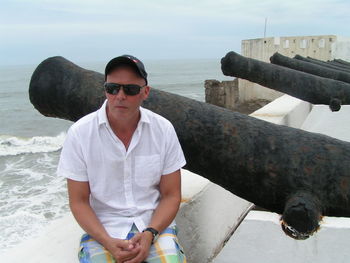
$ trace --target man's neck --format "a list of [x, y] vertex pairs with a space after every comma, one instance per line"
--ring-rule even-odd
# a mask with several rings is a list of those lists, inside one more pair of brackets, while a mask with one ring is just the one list
[[140, 110], [135, 114], [133, 115], [129, 118], [116, 118], [112, 116], [109, 116], [108, 111], [107, 112], [107, 117], [110, 125], [114, 133], [123, 143], [126, 149], [128, 149], [128, 147], [131, 141], [132, 136], [136, 129], [141, 116]]

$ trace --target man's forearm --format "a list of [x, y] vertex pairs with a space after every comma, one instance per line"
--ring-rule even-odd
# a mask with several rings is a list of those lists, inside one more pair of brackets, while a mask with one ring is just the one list
[[71, 210], [74, 216], [81, 227], [98, 242], [111, 253], [114, 258], [119, 262], [123, 262], [127, 260], [135, 258], [138, 254], [140, 250], [140, 246], [135, 246], [135, 244], [131, 242], [109, 236], [109, 235], [104, 227], [101, 223], [90, 205], [89, 199], [90, 193], [89, 182], [81, 182], [68, 179], [67, 181], [67, 185], [69, 197], [69, 202]]
[[82, 202], [80, 203], [74, 204], [70, 204], [71, 210], [75, 218], [81, 227], [90, 235], [96, 240], [103, 245], [106, 245], [107, 242], [110, 237], [103, 226], [100, 222], [95, 213], [92, 209], [90, 205], [90, 204]]
[[151, 222], [149, 226], [161, 232], [166, 228], [169, 226], [176, 216], [176, 215], [178, 211], [181, 200], [182, 199], [177, 196], [165, 196], [167, 197], [162, 197], [152, 217]]
[[120, 239], [110, 237], [92, 209], [89, 204], [83, 203], [71, 205], [71, 210], [77, 221], [84, 230], [90, 235], [106, 249], [107, 249], [118, 262], [123, 262], [126, 260], [130, 260], [136, 257], [140, 251], [140, 247], [136, 247], [135, 245], [130, 242], [126, 242]]
[[[181, 199], [176, 196], [170, 196], [162, 197], [153, 215], [149, 226], [157, 230], [161, 233], [174, 219], [178, 210]], [[148, 231], [140, 233], [133, 237], [133, 242], [136, 242], [140, 244], [140, 252], [135, 258], [130, 261], [130, 263], [137, 263], [145, 260], [148, 256], [150, 247], [152, 243], [153, 238], [152, 234]]]

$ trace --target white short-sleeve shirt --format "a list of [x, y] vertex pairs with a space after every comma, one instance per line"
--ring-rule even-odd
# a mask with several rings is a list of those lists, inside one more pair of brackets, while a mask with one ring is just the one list
[[110, 236], [117, 238], [126, 238], [134, 222], [138, 230], [143, 230], [150, 222], [153, 213], [159, 202], [160, 197], [159, 184], [161, 176], [169, 174], [183, 167], [186, 163], [183, 152], [172, 124], [162, 116], [140, 107], [141, 117], [127, 150], [122, 142], [113, 132], [109, 124], [106, 114], [106, 100], [100, 109], [82, 118], [72, 125], [68, 132], [63, 146], [57, 171], [58, 175], [77, 181], [88, 181], [91, 190], [90, 199], [90, 205]]

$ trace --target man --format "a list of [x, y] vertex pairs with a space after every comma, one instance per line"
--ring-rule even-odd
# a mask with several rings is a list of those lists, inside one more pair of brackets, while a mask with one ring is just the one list
[[173, 126], [168, 120], [140, 106], [149, 95], [150, 91], [147, 80], [147, 74], [141, 61], [131, 55], [123, 55], [113, 59], [106, 65], [104, 85], [107, 99], [100, 109], [80, 119], [69, 130], [62, 150], [58, 168], [58, 174], [67, 178], [70, 208], [77, 221], [86, 232], [82, 237], [79, 258], [80, 262], [116, 262], [121, 263], [158, 262], [187, 262], [177, 239], [174, 220], [181, 201], [181, 182], [180, 169], [186, 162]]

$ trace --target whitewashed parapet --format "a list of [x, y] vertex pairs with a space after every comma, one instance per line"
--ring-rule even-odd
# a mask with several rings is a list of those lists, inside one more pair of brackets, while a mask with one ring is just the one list
[[226, 242], [230, 237], [253, 206], [253, 204], [236, 196], [219, 186], [210, 182], [202, 177], [186, 171], [181, 178], [187, 178], [188, 182], [184, 186], [184, 197], [193, 185], [204, 180], [208, 182], [206, 186], [186, 200], [182, 205], [176, 219], [177, 224], [179, 228], [179, 239], [184, 248], [189, 263], [204, 263], [209, 262], [219, 253]]
[[348, 263], [350, 259], [349, 241], [350, 233], [350, 226], [348, 218], [324, 217], [321, 229], [314, 235], [307, 240], [299, 241], [293, 239], [284, 234], [281, 229], [280, 222], [280, 217], [278, 214], [258, 211], [251, 211], [247, 216], [228, 243], [217, 258], [212, 263], [239, 263], [272, 262], [295, 263], [313, 262], [324, 263]]
[[295, 128], [300, 128], [304, 121], [307, 117], [313, 105], [309, 103], [288, 95], [283, 95], [275, 100], [254, 112], [250, 116], [266, 121], [277, 124], [284, 125]]
[[338, 139], [350, 142], [350, 124], [349, 120], [350, 112], [350, 105], [342, 105], [341, 109], [337, 112], [333, 112], [329, 109], [328, 105], [314, 105], [312, 110], [303, 124], [301, 128], [304, 130], [317, 133], [321, 133]]

